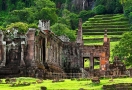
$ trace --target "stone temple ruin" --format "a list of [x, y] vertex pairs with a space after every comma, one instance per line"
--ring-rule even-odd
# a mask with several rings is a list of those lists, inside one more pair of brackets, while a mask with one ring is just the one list
[[37, 30], [33, 28], [29, 28], [27, 33], [25, 35], [21, 35], [16, 32], [18, 32], [17, 28], [13, 28], [12, 32], [11, 32], [7, 30], [6, 35], [4, 31], [0, 31], [0, 78], [4, 77], [25, 76], [40, 77], [47, 78], [52, 78], [52, 74], [55, 73], [61, 73], [65, 76], [69, 73], [81, 73], [85, 71], [84, 68], [84, 58], [89, 58], [90, 62], [90, 65], [89, 72], [93, 72], [94, 70], [94, 58], [98, 59], [100, 62], [100, 69], [101, 73], [103, 73], [108, 69], [110, 53], [110, 40], [107, 36], [107, 31], [105, 30], [103, 45], [94, 45], [88, 46], [90, 45], [84, 45], [82, 37], [82, 22], [80, 18], [79, 23], [79, 25], [77, 34], [77, 38], [75, 42], [70, 42], [69, 38], [65, 36], [61, 36], [59, 37], [54, 34], [50, 29], [50, 21], [47, 21], [39, 20], [39, 30]]

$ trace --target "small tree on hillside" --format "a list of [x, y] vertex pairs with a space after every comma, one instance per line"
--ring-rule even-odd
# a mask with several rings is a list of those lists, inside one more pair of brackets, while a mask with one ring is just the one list
[[122, 60], [126, 60], [124, 62], [126, 63], [124, 64], [131, 65], [132, 63], [132, 32], [127, 32], [125, 33], [124, 33], [120, 41], [119, 42], [112, 51], [113, 51], [113, 57], [116, 56], [117, 56]]
[[55, 23], [52, 27], [51, 25], [51, 30], [58, 36], [65, 35], [69, 37], [71, 41], [74, 41], [75, 39], [75, 31], [71, 30], [68, 28], [67, 27], [65, 24], [57, 23]]

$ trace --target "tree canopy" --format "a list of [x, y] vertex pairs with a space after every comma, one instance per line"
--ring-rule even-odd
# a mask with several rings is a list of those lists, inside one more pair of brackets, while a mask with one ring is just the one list
[[132, 64], [132, 32], [128, 32], [124, 33], [121, 39], [118, 44], [117, 44], [113, 50], [113, 56], [118, 56], [121, 60], [125, 60], [123, 61], [128, 65]]
[[68, 28], [67, 27], [65, 24], [57, 23], [55, 23], [51, 28], [51, 29], [55, 34], [59, 36], [64, 35], [68, 36], [72, 42], [73, 41], [75, 40], [75, 31], [71, 30]]

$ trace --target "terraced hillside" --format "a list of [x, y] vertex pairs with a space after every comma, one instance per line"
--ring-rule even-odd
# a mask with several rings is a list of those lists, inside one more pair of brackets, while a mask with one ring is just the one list
[[[96, 15], [92, 18], [89, 18], [88, 21], [87, 20], [84, 24], [83, 22], [83, 36], [84, 44], [87, 45], [91, 45], [89, 44], [96, 45], [102, 44], [104, 32], [105, 28], [107, 31], [108, 36], [110, 39], [111, 43], [113, 43], [119, 41], [119, 40], [124, 32], [129, 31], [129, 26], [127, 17], [126, 19], [123, 14], [109, 14], [105, 15]], [[113, 47], [113, 44], [112, 45]]]

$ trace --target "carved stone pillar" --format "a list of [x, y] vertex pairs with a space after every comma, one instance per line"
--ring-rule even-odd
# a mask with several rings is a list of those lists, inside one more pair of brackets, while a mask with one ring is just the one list
[[21, 43], [21, 57], [20, 66], [25, 66], [24, 57], [24, 52], [25, 42], [23, 40]]
[[90, 70], [93, 71], [94, 69], [94, 62], [93, 53], [90, 53]]
[[35, 29], [31, 28], [29, 28], [29, 29], [26, 35], [27, 35], [27, 50], [26, 61], [26, 65], [29, 66], [36, 66], [35, 62], [34, 58], [35, 60], [34, 55], [35, 57], [34, 49], [35, 45], [34, 47], [35, 43], [34, 45], [35, 37]]
[[1, 62], [3, 58], [1, 57], [3, 56], [2, 53], [2, 47], [3, 35], [2, 31], [0, 31], [0, 62]]
[[5, 63], [2, 62], [5, 60], [4, 56], [5, 56], [3, 43], [3, 33], [4, 32], [0, 31], [0, 66], [5, 66]]

